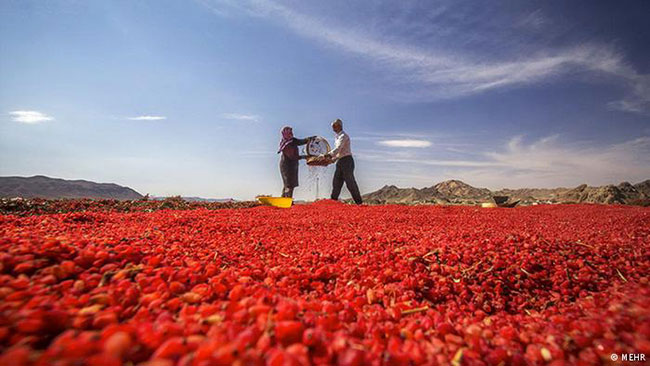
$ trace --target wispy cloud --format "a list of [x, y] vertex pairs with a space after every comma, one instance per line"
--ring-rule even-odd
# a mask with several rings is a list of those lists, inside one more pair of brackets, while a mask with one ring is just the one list
[[[620, 101], [611, 102], [610, 108], [635, 112], [646, 111], [650, 106], [650, 82], [647, 75], [640, 74], [625, 63], [621, 54], [607, 45], [584, 43], [577, 46], [554, 49], [542, 49], [520, 56], [498, 59], [491, 55], [492, 60], [473, 56], [465, 52], [455, 53], [444, 47], [429, 46], [425, 49], [375, 34], [358, 24], [353, 28], [332, 20], [300, 12], [274, 1], [266, 0], [233, 1], [229, 0], [203, 0], [202, 2], [220, 14], [229, 9], [242, 12], [254, 17], [264, 18], [287, 27], [300, 36], [316, 40], [345, 52], [364, 57], [383, 69], [386, 77], [396, 84], [404, 84], [405, 88], [394, 88], [397, 97], [413, 100], [451, 98], [484, 92], [495, 89], [549, 81], [553, 77], [570, 74], [581, 70], [612, 77], [630, 88], [630, 94]], [[541, 28], [545, 20], [539, 11], [523, 20]]]
[[504, 151], [487, 153], [486, 156], [508, 168], [506, 173], [525, 183], [544, 182], [557, 181], [578, 184], [581, 180], [598, 184], [611, 183], [623, 179], [637, 181], [650, 178], [650, 137], [646, 136], [610, 145], [589, 144], [585, 142], [568, 144], [560, 142], [560, 137], [556, 135], [525, 144], [522, 137], [516, 137], [510, 140]]
[[537, 30], [541, 30], [549, 21], [542, 13], [541, 9], [537, 9], [530, 13], [519, 20], [514, 26], [525, 29]]
[[608, 107], [613, 110], [618, 110], [628, 112], [650, 115], [650, 75], [637, 75], [637, 77], [628, 79], [629, 90], [630, 89], [625, 99], [608, 103]]
[[420, 164], [443, 167], [491, 167], [502, 166], [504, 165], [497, 162], [487, 161], [457, 160], [447, 160], [425, 159], [385, 159], [386, 162], [405, 163], [411, 163]]
[[376, 143], [384, 146], [394, 147], [415, 148], [425, 148], [430, 146], [433, 144], [429, 141], [425, 140], [403, 139], [398, 140], [383, 140]]
[[55, 118], [44, 113], [38, 111], [18, 110], [9, 112], [9, 115], [11, 115], [13, 121], [22, 123], [31, 124], [35, 124], [47, 121], [55, 120], [53, 119]]
[[437, 138], [440, 136], [435, 136], [430, 134], [414, 133], [396, 132], [392, 131], [382, 132], [370, 131], [366, 131], [356, 135], [355, 133], [354, 139], [361, 141], [372, 141], [376, 143], [380, 141], [389, 140], [426, 140], [428, 141], [433, 138]]
[[638, 182], [650, 178], [650, 136], [645, 136], [609, 145], [605, 145], [584, 141], [567, 143], [558, 135], [553, 135], [530, 142], [526, 142], [523, 136], [516, 136], [507, 141], [501, 148], [482, 152], [474, 159], [437, 159], [427, 155], [398, 156], [389, 151], [364, 151], [358, 155], [361, 159], [384, 165], [394, 163], [408, 171], [412, 171], [418, 167], [429, 167], [431, 178], [445, 179], [450, 178], [466, 180], [472, 184], [493, 188], [514, 187], [540, 187], [573, 186], [583, 183], [597, 185], [615, 183], [624, 180]]
[[167, 118], [166, 116], [146, 115], [140, 115], [142, 116], [130, 117], [126, 118], [129, 120], [140, 121], [153, 121], [166, 120]]
[[252, 114], [229, 113], [228, 113], [225, 113], [221, 115], [222, 118], [230, 120], [244, 121], [253, 122], [257, 122], [260, 120], [260, 116]]

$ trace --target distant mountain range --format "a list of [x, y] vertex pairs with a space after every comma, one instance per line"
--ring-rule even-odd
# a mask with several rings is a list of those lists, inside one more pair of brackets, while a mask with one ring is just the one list
[[130, 188], [111, 183], [99, 183], [83, 180], [66, 180], [38, 175], [30, 177], [0, 177], [0, 197], [44, 198], [49, 199], [72, 198], [117, 199], [118, 200], [137, 200], [143, 197], [141, 194]]
[[609, 185], [594, 187], [583, 184], [574, 188], [555, 188], [551, 189], [541, 188], [506, 189], [494, 191], [484, 188], [477, 188], [458, 180], [449, 180], [424, 188], [399, 188], [393, 185], [387, 185], [376, 191], [363, 196], [365, 202], [373, 204], [384, 204], [388, 203], [405, 204], [477, 204], [490, 201], [496, 196], [508, 196], [508, 202], [520, 201], [518, 203], [525, 205], [545, 203], [590, 203], [613, 204], [632, 204], [644, 201], [650, 200], [650, 179], [634, 185], [624, 182], [617, 185]]
[[[26, 198], [65, 199], [80, 198], [103, 199], [130, 200], [138, 200], [144, 198], [141, 194], [131, 188], [111, 183], [99, 183], [83, 180], [68, 180], [37, 175], [30, 177], [0, 177], [0, 197], [9, 198], [13, 198], [17, 197]], [[235, 200], [231, 198], [222, 199], [195, 197], [180, 197], [184, 200], [190, 202], [234, 202]], [[164, 200], [169, 197], [149, 197], [149, 199], [156, 200]]]
[[[484, 188], [477, 188], [458, 180], [449, 180], [424, 188], [399, 188], [393, 185], [387, 185], [376, 191], [363, 196], [365, 203], [376, 204], [478, 204], [491, 201], [495, 196], [508, 196], [508, 202], [517, 202], [524, 205], [547, 203], [590, 203], [613, 204], [637, 204], [650, 202], [650, 179], [633, 185], [625, 181], [617, 185], [607, 185], [594, 187], [583, 184], [573, 188], [537, 188], [505, 189], [494, 191]], [[111, 183], [97, 183], [84, 180], [67, 180], [37, 175], [32, 177], [0, 177], [0, 197], [44, 198], [49, 199], [73, 198], [112, 199], [123, 200], [138, 200], [144, 198], [141, 194], [130, 188]], [[236, 201], [230, 198], [220, 199], [193, 197], [180, 197], [186, 201], [209, 202], [227, 202]], [[154, 200], [164, 200], [166, 197], [150, 197]]]

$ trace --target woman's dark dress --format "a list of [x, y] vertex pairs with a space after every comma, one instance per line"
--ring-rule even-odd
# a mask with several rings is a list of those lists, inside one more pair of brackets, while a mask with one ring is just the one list
[[280, 161], [280, 171], [282, 176], [284, 187], [289, 188], [293, 188], [299, 186], [298, 177], [299, 158], [301, 158], [298, 151], [298, 146], [306, 144], [309, 139], [298, 139], [294, 137], [292, 142], [289, 143], [282, 151], [282, 155]]

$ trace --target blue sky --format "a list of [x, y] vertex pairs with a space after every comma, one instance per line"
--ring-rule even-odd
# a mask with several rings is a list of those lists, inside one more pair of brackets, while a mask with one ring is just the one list
[[[369, 192], [387, 184], [422, 187], [453, 178], [487, 188], [573, 186], [584, 182], [594, 185], [626, 181], [637, 182], [650, 177], [650, 7], [648, 1], [553, 1], [537, 2], [515, 1], [326, 1], [234, 0], [68, 1], [3, 0], [0, 9], [0, 175], [42, 175], [119, 183], [153, 195], [252, 198], [257, 194], [281, 192], [276, 150], [282, 125], [292, 125], [297, 136], [321, 135], [333, 141], [329, 122], [340, 117], [351, 138], [361, 192]], [[302, 165], [297, 198], [314, 198], [313, 172]], [[322, 173], [321, 195], [329, 190], [333, 166]]]

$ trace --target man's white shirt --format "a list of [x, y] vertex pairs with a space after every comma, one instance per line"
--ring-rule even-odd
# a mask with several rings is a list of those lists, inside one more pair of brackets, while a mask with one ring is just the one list
[[350, 140], [349, 136], [343, 130], [336, 135], [335, 144], [335, 148], [330, 153], [333, 160], [337, 160], [346, 156], [352, 155], [351, 151]]

